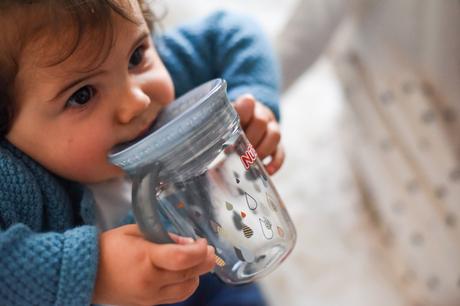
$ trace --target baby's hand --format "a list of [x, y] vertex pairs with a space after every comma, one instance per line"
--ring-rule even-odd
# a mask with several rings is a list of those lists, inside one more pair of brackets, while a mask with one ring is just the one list
[[280, 127], [274, 115], [270, 109], [258, 101], [251, 95], [247, 94], [240, 97], [235, 101], [234, 106], [240, 117], [240, 121], [247, 137], [255, 149], [260, 159], [262, 160], [269, 156], [271, 157], [271, 161], [266, 166], [267, 172], [271, 175], [278, 171], [285, 159], [284, 150], [280, 142], [281, 135], [280, 132]]
[[195, 242], [191, 239], [175, 236], [176, 244], [155, 244], [144, 239], [137, 225], [127, 225], [102, 233], [100, 239], [100, 257], [93, 299], [92, 303], [103, 304], [132, 305], [152, 305], [178, 302], [186, 299], [195, 291], [199, 283], [199, 276], [208, 272], [214, 267], [215, 257], [214, 249], [206, 243], [205, 239], [200, 239]]

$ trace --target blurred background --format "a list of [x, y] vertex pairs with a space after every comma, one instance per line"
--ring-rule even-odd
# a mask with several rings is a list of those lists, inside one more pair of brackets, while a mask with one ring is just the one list
[[[371, 103], [389, 102], [402, 87], [405, 94], [439, 88], [447, 100], [458, 95], [460, 60], [452, 67], [437, 59], [460, 53], [459, 35], [460, 1], [440, 0], [444, 5], [435, 6], [431, 0], [352, 1], [286, 0], [282, 2], [274, 0], [169, 0], [161, 2], [167, 13], [162, 25], [167, 28], [207, 14], [216, 9], [226, 9], [246, 14], [259, 21], [271, 40], [282, 62], [285, 86], [282, 97], [282, 139], [287, 157], [284, 166], [273, 178], [297, 228], [298, 238], [295, 250], [276, 271], [259, 282], [272, 305], [377, 306], [459, 305], [460, 275], [458, 266], [444, 264], [459, 258], [458, 248], [446, 249], [452, 240], [440, 238], [449, 235], [458, 242], [456, 231], [456, 208], [437, 209], [435, 218], [431, 218], [432, 203], [445, 199], [447, 194], [456, 194], [451, 182], [435, 184], [430, 175], [438, 171], [417, 165], [423, 159], [404, 144], [412, 138], [424, 139], [425, 150], [430, 140], [424, 130], [399, 124], [377, 105], [361, 115], [367, 123], [358, 127], [365, 135], [379, 150], [397, 152], [394, 158], [383, 157], [384, 162], [365, 158], [381, 156], [370, 149], [357, 155], [349, 154], [351, 147], [368, 147], [353, 140], [356, 131], [349, 126], [360, 119], [352, 116], [349, 108], [350, 91], [368, 88], [360, 94]], [[374, 185], [387, 187], [383, 191], [375, 190], [375, 195], [363, 193], [362, 182], [375, 181], [373, 177], [380, 177], [375, 164], [388, 171], [386, 180], [393, 181], [392, 187], [378, 179]], [[440, 169], [446, 162], [457, 170], [458, 155], [445, 151], [424, 159]], [[406, 204], [420, 203], [420, 219], [409, 221], [398, 216], [411, 209]], [[375, 166], [368, 176], [360, 174], [353, 165]], [[431, 135], [434, 139], [444, 138], [445, 126], [438, 127]], [[350, 38], [351, 29], [361, 24], [361, 39]], [[424, 109], [424, 120], [429, 123], [437, 120], [438, 110], [428, 108], [433, 113], [431, 120]], [[441, 56], [433, 46], [441, 44], [440, 37], [451, 45], [442, 49]], [[455, 110], [442, 108], [439, 114], [451, 119]], [[358, 46], [355, 51], [344, 50], [344, 40]], [[417, 105], [430, 105], [421, 93]], [[407, 111], [409, 117], [418, 112], [415, 106]], [[445, 245], [430, 245], [430, 241], [445, 241]], [[408, 197], [405, 193], [418, 193], [418, 199]], [[366, 109], [365, 104], [357, 104], [351, 108]], [[448, 138], [439, 147], [449, 147]], [[381, 37], [385, 43], [372, 44]], [[406, 176], [398, 173], [407, 167]], [[424, 20], [423, 24], [416, 23], [416, 18]], [[354, 77], [362, 72], [366, 77]], [[431, 267], [427, 262], [437, 263]]]

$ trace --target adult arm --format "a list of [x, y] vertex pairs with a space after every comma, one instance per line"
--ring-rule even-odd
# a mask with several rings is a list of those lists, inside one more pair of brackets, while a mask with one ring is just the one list
[[283, 79], [283, 91], [287, 90], [320, 56], [332, 38], [347, 11], [347, 6], [352, 1], [336, 0], [300, 0], [292, 11], [286, 23], [278, 35], [276, 42], [276, 49], [279, 56], [282, 69]]

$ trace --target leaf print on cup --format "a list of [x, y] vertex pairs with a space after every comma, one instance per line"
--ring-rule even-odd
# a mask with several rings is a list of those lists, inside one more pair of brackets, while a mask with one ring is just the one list
[[254, 210], [257, 208], [257, 201], [250, 195], [246, 192], [245, 195], [246, 201], [249, 209]]
[[231, 203], [227, 202], [226, 203], [226, 208], [228, 211], [232, 211], [233, 209], [233, 205]]
[[284, 238], [284, 231], [281, 227], [277, 226], [277, 230], [280, 237], [283, 238]]
[[274, 202], [268, 193], [266, 193], [266, 196], [269, 207], [274, 211], [277, 212], [278, 210]]
[[234, 225], [236, 230], [241, 231], [243, 229], [243, 225], [241, 216], [237, 213], [234, 210], [232, 218], [233, 224]]
[[265, 188], [268, 188], [268, 179], [266, 175], [262, 172], [261, 177], [262, 184], [263, 184]]
[[223, 230], [221, 225], [218, 223], [212, 220], [210, 220], [210, 224], [213, 231], [217, 234], [222, 234]]
[[247, 262], [252, 262], [255, 260], [255, 256], [252, 253], [252, 252], [242, 247], [240, 248], [234, 247], [234, 250], [236, 255], [239, 260]]
[[196, 209], [193, 209], [194, 216], [197, 218], [199, 218], [203, 215], [201, 213], [198, 209], [194, 208]]

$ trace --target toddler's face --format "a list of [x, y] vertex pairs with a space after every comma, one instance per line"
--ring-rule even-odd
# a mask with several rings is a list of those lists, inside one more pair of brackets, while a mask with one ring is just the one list
[[[132, 140], [142, 134], [153, 122], [162, 108], [173, 100], [174, 94], [173, 84], [154, 47], [146, 24], [136, 1], [131, 2], [138, 25], [113, 13], [114, 44], [104, 62], [94, 70], [87, 72], [85, 58], [92, 46], [101, 42], [92, 40], [83, 42], [71, 56], [59, 64], [50, 66], [40, 65], [40, 60], [33, 50], [34, 44], [28, 47], [20, 59], [14, 95], [18, 104], [18, 112], [7, 139], [35, 160], [51, 171], [63, 177], [84, 183], [97, 182], [123, 175], [122, 171], [108, 162], [107, 155], [115, 145]], [[60, 48], [58, 39], [56, 43], [51, 44], [48, 48]]]

